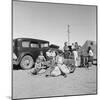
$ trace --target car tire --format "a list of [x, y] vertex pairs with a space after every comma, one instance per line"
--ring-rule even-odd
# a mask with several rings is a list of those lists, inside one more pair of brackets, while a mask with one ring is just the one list
[[25, 55], [21, 60], [20, 65], [21, 68], [27, 70], [27, 69], [31, 69], [33, 66], [34, 62], [33, 58], [29, 55]]

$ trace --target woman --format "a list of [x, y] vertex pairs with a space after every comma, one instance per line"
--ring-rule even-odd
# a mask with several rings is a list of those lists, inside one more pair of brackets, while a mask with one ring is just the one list
[[88, 47], [88, 52], [87, 50], [88, 56], [88, 64], [89, 66], [87, 67], [91, 67], [93, 62], [93, 54], [94, 56], [93, 51], [91, 47]]
[[73, 50], [73, 51], [75, 64], [76, 68], [78, 65], [78, 53], [76, 49]]

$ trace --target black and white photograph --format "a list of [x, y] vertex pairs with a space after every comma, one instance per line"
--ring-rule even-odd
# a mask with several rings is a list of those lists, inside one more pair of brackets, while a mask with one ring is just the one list
[[97, 37], [97, 5], [82, 5], [78, 4], [56, 3], [42, 2], [32, 1], [12, 0], [12, 99], [33, 99], [37, 98], [58, 97], [73, 96], [92, 95], [96, 95], [97, 93]]

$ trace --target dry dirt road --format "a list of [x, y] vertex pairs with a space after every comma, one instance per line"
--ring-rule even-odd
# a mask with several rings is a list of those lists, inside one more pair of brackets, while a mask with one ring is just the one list
[[13, 70], [13, 99], [22, 98], [32, 98], [41, 97], [56, 96], [73, 95], [77, 95], [81, 94], [79, 95], [86, 94], [96, 94], [96, 66], [93, 66], [88, 70], [84, 68], [76, 68], [75, 72], [71, 74], [68, 74], [67, 78], [62, 77], [64, 76], [54, 77], [50, 77], [46, 78], [45, 75], [46, 74], [38, 75], [34, 75], [36, 76], [31, 75], [29, 69], [28, 71], [22, 70]]

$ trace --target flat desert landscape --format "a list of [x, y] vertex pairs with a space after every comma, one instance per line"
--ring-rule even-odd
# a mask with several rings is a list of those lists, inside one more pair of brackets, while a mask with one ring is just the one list
[[30, 70], [20, 70], [22, 69], [17, 70], [13, 70], [13, 99], [22, 98], [32, 98], [43, 97], [60, 96], [78, 95], [89, 94], [96, 94], [97, 90], [96, 81], [96, 75], [97, 71], [96, 70], [96, 66], [93, 65], [93, 66], [88, 69], [90, 70], [88, 70], [85, 68], [76, 68], [75, 72], [73, 73], [68, 74], [68, 75], [65, 79], [63, 76], [53, 77], [45, 77], [45, 73], [37, 75], [34, 75], [30, 74]]

